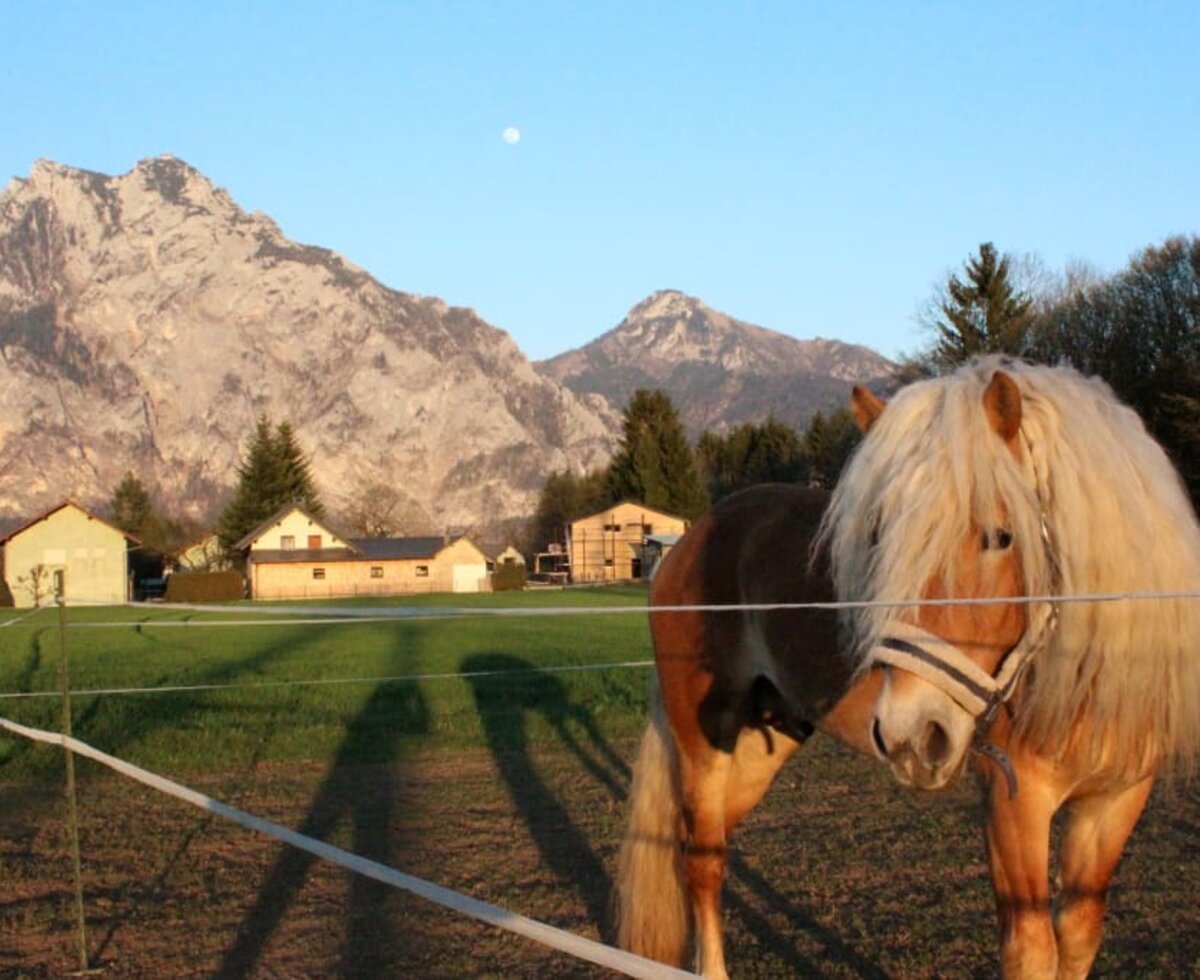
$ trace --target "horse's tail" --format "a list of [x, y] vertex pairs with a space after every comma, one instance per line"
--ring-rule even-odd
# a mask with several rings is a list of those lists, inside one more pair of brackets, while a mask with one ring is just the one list
[[655, 682], [650, 691], [650, 718], [634, 765], [628, 830], [619, 854], [617, 878], [617, 916], [619, 945], [626, 950], [673, 965], [682, 962], [690, 927], [681, 842], [682, 813], [675, 742], [669, 729], [658, 686]]

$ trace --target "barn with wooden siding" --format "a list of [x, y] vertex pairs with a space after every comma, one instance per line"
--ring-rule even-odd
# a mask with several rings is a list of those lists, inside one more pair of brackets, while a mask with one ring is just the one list
[[657, 539], [652, 549], [654, 559], [661, 558], [663, 543], [675, 540], [687, 530], [688, 523], [684, 518], [653, 509], [635, 501], [622, 501], [602, 511], [575, 521], [569, 526], [568, 551], [571, 580], [577, 583], [638, 580], [649, 576], [651, 564], [647, 541], [652, 537]]

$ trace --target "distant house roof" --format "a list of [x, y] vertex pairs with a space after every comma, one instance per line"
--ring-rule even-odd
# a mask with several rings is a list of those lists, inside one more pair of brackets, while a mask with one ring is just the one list
[[442, 537], [414, 537], [410, 538], [389, 538], [355, 539], [349, 542], [350, 547], [317, 549], [261, 549], [253, 551], [253, 560], [258, 563], [282, 563], [313, 562], [328, 563], [357, 560], [409, 560], [432, 559], [448, 545]]
[[446, 541], [441, 537], [409, 537], [407, 538], [387, 538], [355, 539], [349, 542], [362, 556], [373, 559], [386, 560], [432, 558], [446, 546]]
[[607, 506], [602, 509], [577, 518], [569, 523], [574, 524], [583, 523], [605, 517], [620, 508], [628, 506], [636, 508], [644, 513], [649, 513], [686, 523], [686, 519], [658, 508], [652, 507], [634, 499], [625, 498]]
[[678, 534], [651, 534], [646, 536], [644, 540], [663, 546], [672, 546], [679, 542], [682, 535]]
[[69, 506], [79, 510], [89, 518], [109, 528], [135, 544], [140, 544], [141, 540], [136, 536], [127, 532], [96, 516], [87, 509], [70, 499], [66, 499], [38, 515], [11, 530], [0, 539], [0, 545], [5, 545], [13, 538], [40, 522]]
[[239, 551], [247, 548], [270, 527], [282, 521], [285, 517], [293, 512], [298, 512], [303, 516], [327, 530], [330, 530], [324, 522], [296, 503], [289, 503], [281, 508], [246, 534], [243, 538], [234, 544], [233, 550]]

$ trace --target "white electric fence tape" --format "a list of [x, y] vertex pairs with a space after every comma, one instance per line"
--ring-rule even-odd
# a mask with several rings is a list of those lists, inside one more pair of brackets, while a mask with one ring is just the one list
[[447, 908], [520, 935], [579, 958], [636, 978], [651, 980], [692, 977], [696, 975], [606, 945], [506, 910], [399, 871], [242, 811], [160, 776], [111, 756], [79, 740], [56, 733], [28, 727], [0, 717], [0, 728], [36, 741], [62, 746], [104, 765], [121, 774], [181, 800], [386, 884], [405, 890]]

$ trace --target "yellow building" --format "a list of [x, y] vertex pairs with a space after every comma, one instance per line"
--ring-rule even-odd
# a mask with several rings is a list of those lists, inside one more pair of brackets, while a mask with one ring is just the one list
[[685, 519], [647, 507], [634, 501], [623, 501], [600, 512], [574, 522], [570, 525], [567, 545], [572, 581], [576, 583], [637, 580], [649, 575], [647, 538], [670, 540], [686, 531], [688, 523]]
[[344, 539], [296, 505], [285, 508], [244, 537], [234, 548], [247, 554], [246, 573], [252, 598], [273, 599], [411, 594], [433, 592], [474, 592], [490, 590], [486, 556], [464, 536], [449, 542], [440, 537], [369, 539]]
[[128, 545], [138, 540], [100, 519], [72, 501], [65, 501], [19, 527], [0, 540], [3, 551], [3, 578], [16, 607], [25, 609], [54, 602], [56, 576], [61, 575], [66, 601], [70, 604], [122, 603], [129, 599]]

